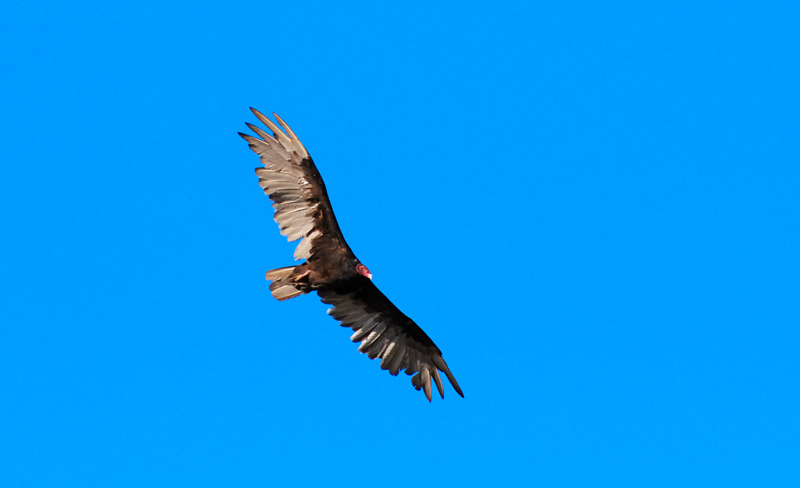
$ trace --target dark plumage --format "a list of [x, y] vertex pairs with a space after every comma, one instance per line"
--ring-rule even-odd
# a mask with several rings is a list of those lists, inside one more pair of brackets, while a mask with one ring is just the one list
[[253, 113], [272, 131], [272, 135], [251, 124], [247, 124], [260, 138], [240, 133], [265, 166], [256, 170], [260, 185], [273, 202], [276, 211], [274, 218], [289, 241], [301, 240], [294, 252], [295, 260], [305, 260], [303, 264], [272, 270], [266, 273], [272, 295], [280, 301], [313, 291], [317, 292], [323, 302], [334, 306], [327, 312], [343, 325], [353, 330], [352, 341], [361, 343], [358, 350], [381, 360], [381, 367], [396, 376], [401, 370], [412, 376], [412, 385], [418, 390], [422, 389], [430, 402], [432, 379], [443, 399], [444, 393], [439, 371], [444, 372], [456, 392], [463, 397], [463, 392], [442, 357], [441, 351], [417, 324], [401, 312], [372, 282], [370, 272], [356, 257], [344, 239], [333, 212], [324, 183], [311, 157], [294, 133], [281, 118], [273, 114], [285, 133], [269, 118], [252, 108]]

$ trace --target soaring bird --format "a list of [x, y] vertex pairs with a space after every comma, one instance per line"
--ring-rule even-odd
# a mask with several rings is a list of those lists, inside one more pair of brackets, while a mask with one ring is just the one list
[[344, 239], [331, 206], [324, 183], [316, 166], [306, 149], [291, 129], [277, 114], [273, 114], [281, 129], [269, 118], [251, 107], [254, 115], [271, 131], [271, 135], [255, 125], [246, 124], [258, 137], [239, 132], [264, 165], [255, 170], [260, 185], [272, 201], [275, 209], [274, 219], [290, 242], [300, 240], [294, 252], [295, 260], [304, 260], [302, 264], [270, 270], [266, 274], [273, 297], [280, 301], [316, 291], [322, 302], [334, 306], [327, 311], [329, 315], [354, 331], [350, 340], [360, 343], [357, 351], [367, 354], [370, 359], [381, 358], [380, 366], [394, 376], [404, 369], [416, 390], [423, 390], [430, 403], [431, 399], [431, 379], [435, 382], [440, 395], [444, 399], [444, 391], [439, 371], [443, 372], [457, 393], [463, 397], [462, 391], [442, 356], [441, 351], [421, 328], [394, 305], [372, 282], [372, 274], [357, 258]]

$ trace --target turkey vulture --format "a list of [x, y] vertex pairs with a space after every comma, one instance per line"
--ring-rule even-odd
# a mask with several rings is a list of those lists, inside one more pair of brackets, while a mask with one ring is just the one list
[[294, 252], [295, 260], [306, 260], [302, 264], [271, 270], [266, 273], [272, 295], [280, 302], [315, 290], [323, 302], [334, 306], [327, 312], [342, 325], [353, 329], [352, 341], [361, 343], [358, 350], [371, 358], [381, 358], [381, 368], [395, 375], [404, 370], [417, 390], [423, 390], [430, 403], [432, 378], [442, 398], [444, 393], [439, 371], [444, 372], [456, 392], [463, 397], [463, 393], [436, 345], [418, 325], [404, 314], [373, 284], [371, 273], [356, 257], [345, 241], [333, 212], [324, 183], [312, 159], [293, 131], [277, 114], [273, 114], [283, 130], [256, 109], [250, 109], [271, 131], [271, 135], [255, 125], [247, 124], [260, 138], [239, 132], [265, 165], [255, 170], [260, 185], [272, 201], [275, 209], [274, 219], [290, 242], [300, 240]]

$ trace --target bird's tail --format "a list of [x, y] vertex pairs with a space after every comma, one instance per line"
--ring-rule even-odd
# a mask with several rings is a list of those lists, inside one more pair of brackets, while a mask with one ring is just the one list
[[271, 282], [270, 289], [273, 297], [280, 301], [286, 300], [309, 292], [307, 281], [307, 276], [306, 263], [299, 265], [275, 269], [267, 272], [265, 278]]

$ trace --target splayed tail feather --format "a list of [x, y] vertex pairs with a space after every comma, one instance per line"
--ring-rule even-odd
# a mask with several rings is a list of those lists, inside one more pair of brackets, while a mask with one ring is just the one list
[[267, 280], [272, 281], [270, 288], [273, 297], [280, 301], [284, 301], [302, 294], [308, 293], [307, 285], [302, 282], [306, 275], [305, 264], [293, 266], [275, 269], [268, 271], [265, 276]]

